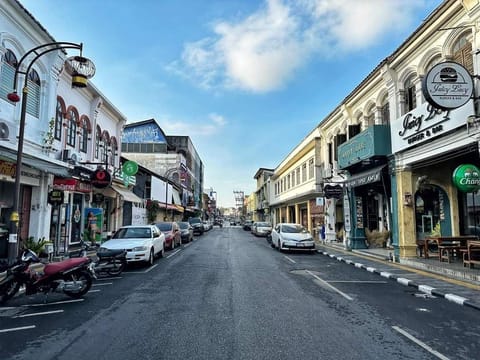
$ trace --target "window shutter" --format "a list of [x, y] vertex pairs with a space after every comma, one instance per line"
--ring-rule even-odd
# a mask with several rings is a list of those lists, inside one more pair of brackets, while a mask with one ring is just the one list
[[26, 112], [31, 115], [38, 118], [39, 117], [40, 97], [40, 86], [31, 81], [27, 81], [28, 92], [26, 108]]
[[0, 90], [0, 98], [7, 101], [7, 95], [11, 92], [13, 91], [14, 83], [13, 85], [15, 70], [16, 69], [6, 63], [2, 63], [1, 71]]

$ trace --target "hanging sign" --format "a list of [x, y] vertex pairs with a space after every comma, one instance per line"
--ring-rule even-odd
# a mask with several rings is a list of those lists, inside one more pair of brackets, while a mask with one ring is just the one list
[[56, 189], [49, 191], [48, 195], [47, 202], [52, 205], [58, 205], [63, 204], [64, 200], [64, 192], [61, 190], [54, 190]]
[[104, 188], [108, 187], [111, 183], [112, 177], [111, 179], [111, 175], [107, 170], [103, 169], [97, 169], [97, 170], [93, 172], [90, 179], [92, 184], [95, 188]]
[[422, 81], [422, 91], [428, 103], [436, 108], [444, 110], [450, 110], [458, 108], [466, 104], [472, 98], [473, 90], [473, 80], [467, 69], [460, 64], [455, 62], [447, 61], [438, 64], [432, 67]]
[[129, 176], [135, 175], [138, 171], [138, 165], [136, 162], [132, 161], [127, 161], [123, 164], [122, 169], [123, 173]]
[[464, 164], [457, 167], [454, 171], [452, 176], [452, 180], [455, 186], [461, 191], [467, 193], [475, 192], [480, 189], [480, 169], [476, 166], [472, 164]]
[[325, 198], [329, 199], [332, 198], [337, 199], [341, 199], [343, 195], [343, 188], [339, 185], [333, 185], [335, 186], [329, 185], [325, 185], [323, 191], [324, 189], [324, 192]]

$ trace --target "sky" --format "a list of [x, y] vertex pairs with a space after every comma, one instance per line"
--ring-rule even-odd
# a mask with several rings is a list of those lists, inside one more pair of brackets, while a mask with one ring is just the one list
[[95, 63], [97, 73], [91, 81], [131, 123], [154, 118], [167, 135], [186, 135], [190, 137], [204, 165], [204, 192], [215, 191], [218, 206], [235, 207], [235, 191], [242, 191], [247, 195], [256, 190], [255, 174], [259, 168], [275, 168], [374, 68], [403, 42], [442, 1], [438, 0], [131, 0], [19, 0], [57, 41], [84, 43], [83, 54]]

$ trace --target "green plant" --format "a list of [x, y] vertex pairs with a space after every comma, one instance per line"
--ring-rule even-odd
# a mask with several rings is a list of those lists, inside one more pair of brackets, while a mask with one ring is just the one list
[[33, 236], [31, 236], [24, 242], [23, 246], [25, 249], [29, 249], [35, 252], [35, 253], [39, 254], [44, 251], [45, 244], [49, 243], [49, 240], [45, 239], [44, 237], [36, 241]]
[[53, 144], [54, 140], [54, 133], [55, 119], [52, 117], [48, 124], [49, 126], [48, 131], [45, 133], [43, 141], [44, 145], [44, 147], [51, 148]]
[[161, 208], [159, 202], [155, 200], [151, 200], [147, 201], [146, 210], [147, 208], [147, 216], [149, 223], [151, 223], [155, 221], [157, 217], [157, 214], [160, 212]]

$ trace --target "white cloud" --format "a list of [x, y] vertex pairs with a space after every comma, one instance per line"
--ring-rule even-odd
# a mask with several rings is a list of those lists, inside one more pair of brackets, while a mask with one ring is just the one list
[[212, 36], [185, 45], [181, 60], [171, 64], [170, 69], [179, 72], [204, 88], [215, 88], [221, 86], [256, 92], [268, 92], [282, 88], [294, 75], [296, 70], [305, 65], [313, 55], [327, 57], [340, 53], [344, 54], [368, 47], [388, 35], [403, 28], [411, 21], [414, 11], [424, 6], [425, 0], [292, 0], [266, 0], [265, 5], [254, 13], [236, 22], [219, 21], [213, 28]]
[[171, 119], [167, 117], [163, 117], [158, 120], [158, 122], [162, 128], [168, 135], [172, 135], [191, 134], [194, 127], [194, 132], [196, 136], [208, 136], [213, 135], [217, 133], [227, 124], [227, 120], [222, 116], [216, 113], [212, 113], [208, 115], [208, 120], [200, 120], [194, 123], [180, 120]]

